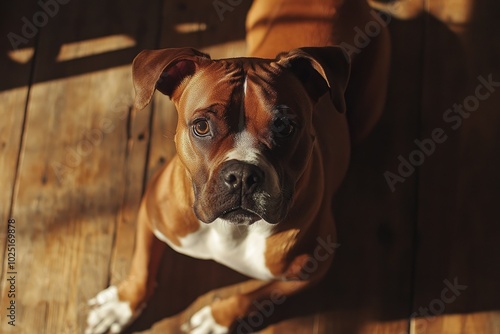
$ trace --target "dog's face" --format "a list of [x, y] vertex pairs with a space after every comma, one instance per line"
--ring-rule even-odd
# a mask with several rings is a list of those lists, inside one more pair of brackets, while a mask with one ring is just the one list
[[283, 219], [293, 198], [294, 187], [307, 165], [314, 141], [314, 131], [311, 125], [312, 103], [300, 81], [291, 73], [269, 61], [219, 60], [200, 67], [173, 95], [179, 115], [176, 137], [177, 153], [191, 175], [195, 196], [194, 211], [201, 221], [208, 223], [218, 218], [240, 223], [250, 223], [260, 219], [275, 224]]
[[155, 51], [163, 54], [144, 56], [139, 55], [134, 63], [134, 80], [141, 109], [141, 96], [145, 96], [146, 105], [152, 94], [147, 90], [141, 90], [145, 80], [142, 73], [147, 68], [168, 59], [168, 63], [159, 65], [158, 75], [152, 79], [158, 90], [171, 97], [177, 108], [179, 116], [175, 139], [178, 155], [188, 171], [192, 181], [195, 197], [194, 212], [202, 222], [210, 223], [219, 218], [238, 224], [249, 224], [262, 219], [272, 224], [283, 222], [294, 199], [295, 188], [311, 160], [315, 138], [313, 123], [313, 112], [315, 103], [320, 96], [329, 91], [339, 111], [343, 111], [343, 90], [347, 81], [348, 65], [342, 52], [335, 48], [330, 48], [327, 56], [336, 56], [335, 63], [345, 67], [334, 71], [339, 78], [335, 83], [317, 59], [302, 50], [295, 50], [275, 60], [244, 58], [213, 60], [193, 49], [175, 49]]

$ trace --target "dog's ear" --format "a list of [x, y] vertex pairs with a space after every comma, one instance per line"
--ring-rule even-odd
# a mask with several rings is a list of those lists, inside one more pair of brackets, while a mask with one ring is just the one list
[[144, 50], [136, 56], [133, 62], [133, 81], [136, 94], [134, 105], [137, 110], [145, 108], [149, 103], [156, 89], [171, 98], [174, 91], [184, 79], [194, 74], [198, 65], [201, 61], [211, 59], [208, 55], [192, 48], [169, 48], [171, 49], [151, 50]]
[[308, 91], [312, 99], [316, 101], [328, 91], [332, 101], [339, 112], [343, 113], [346, 109], [344, 95], [350, 75], [350, 58], [343, 48], [334, 46], [327, 47], [306, 47], [292, 50], [278, 56], [278, 64], [291, 69], [303, 83]]

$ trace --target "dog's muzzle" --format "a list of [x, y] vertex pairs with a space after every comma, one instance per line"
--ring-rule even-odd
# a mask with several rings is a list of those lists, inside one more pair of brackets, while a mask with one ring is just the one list
[[265, 180], [265, 174], [258, 166], [251, 164], [234, 160], [230, 160], [220, 169], [220, 177], [227, 189], [228, 193], [238, 196], [240, 194], [243, 200], [246, 196], [244, 195], [250, 195], [257, 191], [261, 187]]
[[223, 162], [220, 166], [217, 171], [209, 181], [207, 185], [196, 194], [194, 209], [197, 216], [200, 220], [206, 223], [210, 223], [219, 218], [234, 224], [251, 224], [259, 220], [264, 220], [270, 223], [278, 222], [277, 212], [280, 212], [279, 207], [282, 201], [279, 194], [272, 196], [272, 187], [270, 179], [265, 170], [254, 164], [234, 159]]
[[255, 165], [235, 160], [230, 160], [221, 167], [219, 174], [221, 187], [222, 197], [226, 199], [219, 217], [234, 223], [249, 224], [261, 219], [265, 212], [265, 197], [264, 193], [265, 177], [264, 171]]

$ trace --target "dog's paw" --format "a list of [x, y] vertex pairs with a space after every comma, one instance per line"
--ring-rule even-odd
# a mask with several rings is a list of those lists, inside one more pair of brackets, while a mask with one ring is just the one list
[[227, 334], [229, 330], [228, 328], [217, 323], [212, 315], [212, 311], [210, 306], [205, 306], [191, 317], [189, 321], [182, 326], [182, 330], [187, 333], [194, 334]]
[[128, 302], [120, 301], [118, 297], [118, 290], [116, 286], [111, 286], [97, 294], [95, 298], [91, 299], [88, 303], [91, 308], [87, 320], [87, 327], [84, 334], [100, 334], [109, 332], [112, 333], [119, 333], [133, 320], [134, 315]]

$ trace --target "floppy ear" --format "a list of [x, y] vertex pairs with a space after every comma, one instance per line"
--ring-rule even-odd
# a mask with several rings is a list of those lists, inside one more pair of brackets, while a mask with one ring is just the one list
[[144, 50], [136, 56], [133, 62], [133, 82], [136, 94], [134, 105], [137, 110], [145, 108], [149, 103], [153, 95], [155, 89], [171, 97], [174, 91], [184, 79], [194, 74], [199, 62], [210, 58], [209, 56], [192, 48], [169, 48], [171, 49], [151, 50]]
[[333, 103], [339, 112], [343, 113], [346, 109], [344, 95], [349, 78], [350, 70], [350, 58], [343, 48], [334, 46], [327, 47], [306, 47], [292, 50], [279, 56], [278, 64], [292, 70], [303, 83], [308, 91], [312, 99], [316, 101], [328, 91], [331, 99]]

